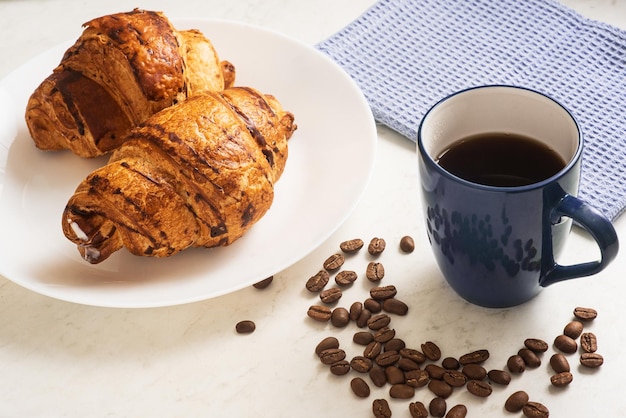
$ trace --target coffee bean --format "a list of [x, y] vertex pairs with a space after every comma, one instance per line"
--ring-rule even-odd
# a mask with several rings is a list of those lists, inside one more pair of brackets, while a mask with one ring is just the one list
[[555, 347], [564, 353], [571, 354], [576, 352], [578, 347], [577, 346], [577, 342], [573, 339], [565, 335], [560, 335], [555, 338], [554, 345]]
[[603, 363], [604, 361], [603, 356], [597, 353], [583, 353], [580, 358], [580, 362], [583, 366], [591, 368], [595, 368], [600, 367]]
[[382, 305], [379, 301], [375, 300], [372, 298], [367, 298], [363, 303], [363, 307], [369, 311], [373, 314], [378, 313], [382, 311]]
[[338, 376], [347, 374], [350, 370], [351, 368], [349, 362], [346, 360], [341, 360], [339, 361], [331, 364], [330, 367], [330, 372], [333, 374]]
[[337, 301], [341, 298], [343, 294], [341, 290], [341, 289], [335, 287], [333, 288], [326, 289], [322, 291], [321, 291], [319, 295], [320, 299], [323, 303], [330, 304], [331, 304]]
[[538, 368], [541, 364], [541, 360], [534, 351], [527, 348], [523, 348], [518, 351], [518, 355], [523, 359], [526, 366], [532, 368]]
[[391, 398], [402, 399], [409, 399], [413, 397], [415, 393], [415, 389], [407, 384], [395, 384], [391, 386], [389, 393]]
[[244, 320], [237, 323], [235, 329], [236, 327], [236, 332], [242, 334], [251, 333], [255, 331], [256, 327], [255, 323], [252, 321], [248, 320]]
[[372, 238], [368, 246], [368, 250], [369, 254], [375, 256], [380, 254], [385, 250], [386, 244], [385, 240], [382, 238], [374, 237], [376, 238]]
[[354, 377], [351, 381], [350, 385], [353, 392], [357, 397], [364, 398], [368, 397], [370, 394], [370, 389], [368, 384], [363, 379], [359, 377]]
[[485, 368], [478, 364], [468, 364], [464, 366], [461, 371], [468, 379], [479, 380], [483, 380], [487, 376], [487, 372]]
[[542, 403], [534, 402], [530, 401], [523, 406], [522, 411], [524, 415], [528, 418], [549, 418], [549, 411]]
[[406, 372], [407, 371], [416, 370], [420, 368], [419, 364], [407, 358], [401, 357], [398, 361], [397, 363], [399, 368]]
[[309, 307], [307, 314], [311, 319], [321, 322], [326, 322], [330, 320], [332, 313], [330, 307], [318, 305], [314, 305]]
[[320, 361], [324, 364], [330, 365], [334, 363], [345, 359], [346, 355], [345, 350], [338, 348], [331, 348], [322, 351], [319, 356], [320, 357]]
[[389, 299], [385, 299], [382, 304], [382, 309], [387, 312], [401, 316], [407, 315], [409, 309], [407, 304], [395, 298], [391, 298]]
[[492, 392], [492, 388], [490, 384], [485, 381], [473, 380], [469, 380], [466, 385], [468, 392], [476, 396], [481, 397], [486, 397], [490, 396]]
[[429, 364], [424, 368], [425, 372], [426, 370], [431, 378], [431, 379], [442, 380], [444, 375], [446, 371], [447, 370], [438, 365], [434, 364]]
[[442, 367], [449, 370], [455, 370], [459, 369], [460, 365], [459, 361], [456, 358], [452, 357], [447, 357], [442, 360]]
[[403, 349], [407, 346], [406, 345], [405, 342], [401, 339], [397, 338], [393, 338], [385, 343], [385, 351], [391, 351], [389, 350], [401, 352], [399, 351]]
[[318, 292], [322, 290], [326, 286], [329, 281], [330, 277], [329, 273], [325, 270], [321, 270], [313, 276], [308, 279], [305, 286], [308, 291], [314, 292]]
[[253, 284], [253, 287], [261, 290], [266, 288], [271, 284], [273, 280], [273, 276], [271, 276], [267, 278]]
[[502, 370], [495, 369], [491, 370], [487, 373], [488, 379], [497, 384], [506, 386], [507, 385], [511, 382], [511, 375], [507, 372], [503, 370]]
[[564, 327], [563, 334], [573, 339], [577, 339], [581, 334], [583, 330], [584, 326], [583, 323], [577, 320], [575, 320], [570, 322]]
[[409, 404], [409, 411], [412, 418], [427, 418], [428, 416], [428, 412], [425, 406], [422, 402], [416, 401], [418, 402], [413, 402]]
[[525, 371], [525, 365], [524, 361], [522, 357], [518, 355], [513, 355], [508, 358], [507, 363], [507, 367], [511, 373], [519, 374]]
[[362, 331], [360, 332], [356, 332], [353, 336], [353, 342], [357, 343], [357, 344], [366, 346], [373, 341], [374, 341], [374, 335], [370, 332], [366, 331]]
[[517, 412], [522, 411], [523, 407], [528, 403], [529, 399], [528, 394], [524, 391], [517, 391], [509, 396], [505, 402], [504, 407], [506, 411], [511, 412]]
[[374, 360], [379, 366], [384, 367], [394, 364], [400, 359], [400, 355], [397, 352], [393, 351], [387, 351], [379, 354]]
[[334, 337], [330, 336], [325, 338], [319, 342], [315, 349], [315, 353], [319, 356], [320, 355], [322, 351], [327, 350], [325, 349], [339, 348], [340, 345], [338, 339]]
[[536, 353], [542, 353], [547, 351], [548, 349], [548, 343], [543, 340], [534, 338], [529, 338], [524, 341], [524, 343], [525, 347], [531, 350]]
[[558, 353], [551, 356], [550, 360], [550, 364], [553, 370], [557, 373], [566, 372], [570, 372], [570, 366], [568, 360], [562, 353]]
[[587, 332], [580, 335], [580, 343], [581, 347], [585, 352], [589, 353], [593, 353], [597, 351], [597, 339], [594, 333]]
[[366, 278], [373, 282], [381, 281], [385, 274], [385, 270], [383, 264], [378, 262], [369, 262], [366, 268]]
[[380, 387], [384, 386], [387, 382], [386, 374], [385, 373], [385, 369], [377, 365], [372, 365], [374, 366], [370, 369], [369, 374], [370, 378], [374, 384], [378, 387]]
[[446, 370], [443, 375], [443, 380], [451, 386], [454, 387], [461, 387], [465, 385], [468, 379], [467, 379], [466, 375], [459, 371], [453, 370]]
[[591, 308], [580, 307], [576, 307], [573, 312], [574, 316], [579, 319], [583, 321], [590, 321], [596, 318], [598, 313], [595, 309]]
[[399, 351], [399, 352], [401, 356], [412, 360], [418, 364], [423, 364], [426, 360], [426, 356], [421, 352], [415, 349], [409, 348], [404, 348]]
[[428, 383], [428, 387], [431, 392], [437, 396], [446, 399], [452, 394], [453, 388], [447, 383], [442, 380], [432, 380]]
[[447, 408], [446, 399], [439, 397], [434, 397], [429, 404], [429, 411], [432, 416], [441, 418], [445, 415]]
[[343, 270], [338, 273], [335, 277], [335, 281], [338, 285], [343, 286], [347, 286], [351, 284], [357, 280], [358, 276], [356, 272], [349, 270]]
[[403, 371], [399, 368], [395, 366], [391, 365], [392, 366], [388, 366], [384, 369], [387, 382], [392, 385], [397, 384], [401, 384], [405, 383], [405, 375]]
[[337, 270], [343, 265], [345, 261], [345, 257], [341, 254], [337, 253], [332, 255], [325, 260], [323, 264], [324, 269], [328, 271], [333, 271]]
[[374, 418], [389, 418], [393, 415], [386, 399], [377, 399], [373, 401], [372, 407]]
[[350, 321], [349, 312], [348, 310], [342, 307], [337, 307], [332, 311], [330, 320], [333, 326], [338, 327], [344, 327], [348, 325]]
[[[387, 344], [390, 340], [394, 339], [396, 333], [395, 330], [387, 327], [384, 327], [380, 329], [374, 334], [374, 339], [382, 344]], [[389, 347], [384, 346], [386, 351], [390, 351]], [[398, 350], [394, 350], [392, 351], [396, 351]]]
[[560, 372], [555, 375], [551, 376], [550, 380], [552, 385], [559, 387], [566, 386], [570, 384], [573, 380], [573, 376], [572, 373], [568, 372]]
[[458, 404], [451, 408], [448, 412], [445, 417], [448, 418], [465, 418], [467, 415], [467, 408], [466, 406], [462, 404]]
[[369, 310], [365, 309], [363, 309], [360, 314], [356, 321], [355, 321], [357, 326], [361, 328], [366, 327], [368, 322], [372, 315], [372, 314]]
[[364, 244], [363, 240], [357, 238], [355, 239], [348, 240], [341, 243], [340, 244], [340, 249], [345, 253], [353, 253], [357, 252], [362, 248]]
[[363, 310], [363, 305], [362, 303], [357, 301], [353, 303], [350, 307], [349, 311], [350, 319], [353, 321], [357, 321], [360, 315]]
[[488, 359], [490, 355], [488, 350], [484, 349], [480, 349], [482, 350], [477, 350], [463, 355], [459, 358], [459, 362], [461, 365], [474, 364], [482, 363]]
[[371, 317], [367, 322], [367, 326], [372, 330], [378, 330], [389, 325], [391, 319], [389, 315], [382, 313], [384, 314], [379, 314]]
[[350, 367], [357, 372], [362, 373], [368, 373], [371, 369], [373, 365], [372, 360], [366, 357], [362, 356], [354, 356], [350, 362]]
[[400, 248], [403, 252], [408, 253], [409, 253], [413, 252], [415, 248], [415, 244], [413, 238], [410, 236], [403, 236], [400, 241]]
[[433, 342], [432, 341], [428, 341], [422, 344], [421, 343], [421, 347], [422, 351], [427, 358], [432, 361], [438, 361], [441, 357], [441, 351], [439, 347]]
[[407, 371], [405, 373], [405, 383], [413, 387], [417, 388], [422, 387], [427, 385], [430, 380], [429, 374], [424, 370], [418, 369]]
[[382, 344], [376, 341], [372, 341], [374, 342], [369, 343], [364, 350], [363, 355], [368, 358], [371, 359], [375, 359], [382, 351]]
[[370, 295], [374, 300], [381, 301], [391, 298], [395, 297], [397, 293], [397, 288], [393, 285], [389, 285], [385, 286], [381, 286], [373, 287], [370, 291]]

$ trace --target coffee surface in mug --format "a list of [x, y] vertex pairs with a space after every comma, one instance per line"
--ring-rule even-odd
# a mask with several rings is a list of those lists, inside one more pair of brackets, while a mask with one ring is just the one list
[[522, 186], [539, 182], [553, 176], [565, 167], [566, 163], [558, 153], [539, 140], [518, 134], [494, 132], [474, 135], [458, 140], [440, 154], [436, 160], [439, 165], [449, 172], [459, 177], [474, 183], [499, 187], [513, 187]]

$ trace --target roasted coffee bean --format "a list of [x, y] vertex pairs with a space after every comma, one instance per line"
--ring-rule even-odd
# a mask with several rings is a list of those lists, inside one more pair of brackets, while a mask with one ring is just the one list
[[393, 285], [389, 285], [385, 286], [381, 286], [373, 287], [370, 291], [370, 295], [374, 300], [381, 301], [391, 298], [395, 297], [397, 293], [397, 288]]
[[385, 374], [387, 382], [392, 385], [397, 384], [405, 383], [405, 375], [402, 370], [395, 366], [392, 365], [385, 368]]
[[391, 350], [400, 352], [400, 350], [404, 349], [406, 346], [405, 342], [401, 339], [397, 338], [393, 338], [385, 343], [385, 348], [384, 346], [385, 351], [389, 351]]
[[366, 346], [363, 353], [364, 356], [370, 359], [375, 359], [382, 351], [382, 344], [376, 341], [373, 341]]
[[327, 304], [331, 304], [337, 301], [341, 298], [343, 294], [341, 289], [335, 287], [333, 288], [326, 289], [321, 291], [319, 297], [322, 302]]
[[330, 365], [334, 363], [345, 359], [346, 355], [345, 350], [338, 348], [332, 348], [324, 350], [320, 354], [320, 359], [323, 364]]
[[[395, 329], [392, 329], [388, 327], [384, 327], [376, 331], [374, 337], [375, 341], [377, 341], [383, 344], [387, 343], [395, 337], [396, 333]], [[392, 349], [386, 347], [386, 344], [385, 346], [385, 350], [388, 351]], [[394, 350], [392, 351], [396, 351], [398, 350]]]
[[518, 355], [523, 359], [526, 366], [530, 368], [538, 368], [541, 364], [541, 360], [535, 352], [527, 348], [523, 348], [518, 351]]
[[409, 253], [413, 252], [415, 248], [415, 244], [413, 238], [410, 236], [403, 236], [400, 241], [400, 248], [403, 252], [408, 253]]
[[550, 364], [552, 368], [556, 373], [569, 372], [570, 370], [570, 366], [568, 360], [562, 353], [558, 353], [551, 356], [550, 360]]
[[412, 398], [415, 394], [415, 390], [413, 387], [406, 384], [395, 384], [391, 386], [389, 393], [391, 398], [402, 399], [408, 399]]
[[357, 397], [364, 398], [368, 397], [370, 394], [370, 389], [368, 384], [363, 379], [359, 377], [354, 377], [351, 381], [350, 385], [353, 392]]
[[552, 385], [559, 387], [566, 386], [570, 384], [573, 380], [573, 376], [572, 373], [568, 372], [560, 372], [555, 375], [551, 376], [550, 380]]
[[540, 403], [536, 402], [530, 401], [523, 406], [522, 411], [524, 415], [528, 418], [549, 418], [549, 411], [546, 406]]
[[337, 253], [332, 255], [325, 260], [323, 264], [323, 268], [328, 271], [333, 271], [337, 270], [343, 265], [345, 261], [345, 257], [341, 254]]
[[423, 353], [418, 350], [410, 348], [404, 348], [399, 351], [400, 355], [403, 357], [408, 358], [412, 360], [418, 364], [422, 364], [426, 361], [426, 357]]
[[311, 319], [321, 322], [326, 322], [330, 320], [332, 313], [330, 307], [318, 305], [314, 305], [309, 307], [307, 314]]
[[427, 358], [432, 361], [438, 361], [441, 357], [441, 351], [439, 347], [433, 342], [432, 341], [428, 341], [422, 344], [421, 343], [421, 347], [422, 351]]
[[405, 373], [405, 383], [411, 386], [416, 388], [426, 386], [430, 380], [430, 377], [426, 371], [419, 369], [407, 371]]
[[374, 341], [374, 335], [370, 332], [366, 331], [362, 331], [360, 332], [356, 332], [353, 336], [353, 342], [357, 343], [357, 344], [366, 346], [373, 341]]
[[445, 372], [446, 372], [446, 369], [436, 364], [429, 364], [423, 369], [426, 370], [431, 378], [431, 379], [442, 380]]
[[441, 364], [443, 368], [450, 370], [458, 370], [460, 366], [459, 362], [456, 358], [452, 357], [447, 357], [443, 359]]
[[392, 413], [387, 400], [385, 399], [377, 399], [373, 401], [372, 407], [374, 418], [390, 418], [392, 415]]
[[467, 415], [467, 408], [466, 406], [462, 404], [458, 404], [451, 408], [445, 416], [447, 418], [465, 418]]
[[372, 315], [372, 313], [366, 309], [363, 309], [358, 317], [355, 322], [358, 327], [362, 328], [366, 327], [368, 322]]
[[429, 404], [429, 411], [432, 416], [440, 418], [445, 416], [447, 409], [447, 404], [445, 399], [440, 397], [434, 397]]
[[428, 411], [423, 403], [419, 401], [415, 402], [413, 402], [409, 404], [409, 412], [412, 418], [427, 418], [428, 416]]
[[273, 276], [271, 276], [267, 278], [253, 284], [253, 287], [260, 290], [267, 288], [272, 282], [273, 280]]
[[399, 368], [406, 372], [407, 371], [416, 370], [420, 368], [419, 364], [407, 358], [402, 357], [398, 360], [397, 364]]
[[518, 355], [513, 355], [508, 358], [507, 363], [507, 367], [511, 373], [519, 374], [525, 371], [525, 363], [522, 357]]
[[371, 255], [376, 256], [380, 254], [385, 250], [386, 244], [385, 240], [382, 238], [374, 237], [376, 238], [372, 238], [368, 246], [368, 253]]
[[575, 321], [571, 321], [564, 327], [563, 334], [573, 339], [577, 339], [581, 334], [583, 331], [584, 327], [583, 323], [577, 320], [573, 320]]
[[334, 337], [330, 336], [325, 338], [319, 342], [315, 349], [315, 353], [319, 356], [320, 356], [321, 352], [327, 349], [334, 349], [339, 348], [340, 345], [338, 339]]
[[511, 382], [511, 375], [507, 372], [503, 370], [493, 369], [488, 372], [487, 375], [490, 381], [491, 381], [497, 384], [506, 386], [507, 385]]
[[357, 372], [362, 373], [368, 373], [371, 369], [373, 365], [372, 360], [363, 356], [356, 356], [351, 359], [350, 364], [351, 368]]
[[569, 354], [575, 353], [578, 347], [577, 342], [573, 339], [565, 335], [560, 335], [555, 338], [554, 345], [555, 347], [564, 353]]
[[340, 243], [340, 249], [345, 253], [353, 253], [357, 252], [362, 248], [364, 244], [363, 240], [357, 238], [355, 239], [347, 240]]
[[254, 332], [256, 328], [256, 326], [254, 322], [250, 320], [244, 320], [237, 323], [235, 329], [236, 327], [236, 332], [241, 334], [245, 334]]
[[349, 315], [349, 311], [342, 307], [338, 307], [332, 310], [330, 322], [334, 325], [332, 326], [339, 327], [344, 327], [348, 325], [350, 321]]
[[469, 380], [466, 385], [468, 392], [476, 396], [481, 397], [486, 397], [490, 396], [492, 392], [492, 388], [490, 384], [485, 381], [473, 380]]
[[485, 368], [478, 364], [466, 364], [461, 370], [464, 375], [469, 379], [478, 380], [483, 380], [487, 376], [487, 372]]
[[461, 387], [465, 385], [468, 379], [462, 372], [455, 370], [446, 370], [443, 375], [443, 380], [451, 386], [454, 387]]
[[374, 361], [380, 366], [383, 367], [389, 366], [394, 364], [400, 359], [400, 355], [397, 352], [393, 351], [387, 351], [381, 353], [376, 357]]
[[437, 396], [446, 399], [452, 394], [453, 388], [447, 383], [442, 380], [429, 380], [428, 387], [431, 392]]
[[349, 270], [343, 270], [338, 273], [335, 277], [335, 281], [338, 285], [343, 286], [347, 286], [351, 284], [357, 280], [358, 276], [356, 272]]
[[333, 374], [338, 376], [347, 374], [350, 370], [351, 368], [349, 362], [346, 360], [341, 360], [339, 361], [334, 363], [330, 365], [330, 372]]
[[536, 353], [542, 353], [547, 351], [549, 347], [547, 342], [543, 340], [535, 338], [529, 338], [524, 341], [524, 343], [525, 347], [531, 350]]
[[595, 309], [591, 308], [580, 307], [576, 307], [573, 312], [574, 316], [579, 319], [583, 321], [590, 321], [596, 318], [598, 313]]
[[391, 319], [388, 314], [382, 313], [384, 314], [380, 314], [372, 316], [367, 322], [367, 326], [372, 330], [378, 330], [385, 327], [389, 325]]
[[366, 268], [366, 278], [373, 282], [381, 281], [384, 277], [385, 273], [384, 265], [379, 262], [369, 262]]
[[480, 349], [463, 355], [459, 359], [459, 363], [462, 365], [473, 364], [477, 364], [482, 363], [488, 359], [490, 355], [488, 350], [484, 349]]
[[506, 401], [504, 407], [506, 411], [511, 412], [517, 412], [522, 411], [523, 407], [528, 403], [529, 399], [528, 394], [524, 391], [517, 391], [509, 396]]
[[596, 368], [602, 365], [604, 361], [603, 356], [597, 353], [583, 353], [580, 357], [580, 362], [583, 366], [591, 368]]
[[580, 343], [581, 347], [585, 352], [589, 353], [593, 353], [597, 351], [597, 339], [594, 333], [587, 332], [580, 335]]
[[369, 374], [370, 378], [374, 384], [378, 387], [380, 387], [384, 386], [387, 382], [386, 374], [385, 373], [385, 369], [377, 365], [372, 365], [374, 366], [370, 369]]
[[325, 270], [321, 270], [313, 276], [308, 279], [305, 286], [308, 291], [315, 292], [320, 292], [328, 284], [330, 277], [329, 273]]
[[363, 307], [372, 313], [372, 314], [379, 313], [382, 311], [382, 305], [379, 301], [375, 300], [372, 298], [368, 298], [363, 302]]
[[390, 313], [402, 316], [406, 315], [408, 312], [408, 305], [405, 303], [395, 298], [391, 298], [389, 299], [385, 299], [382, 304], [382, 309], [387, 312]]
[[358, 302], [355, 302], [351, 305], [349, 310], [350, 318], [352, 321], [356, 321], [359, 317], [363, 309], [363, 305], [362, 303], [357, 301]]

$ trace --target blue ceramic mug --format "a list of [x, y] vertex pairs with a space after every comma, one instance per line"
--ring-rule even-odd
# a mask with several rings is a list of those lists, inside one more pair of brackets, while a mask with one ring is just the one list
[[[419, 168], [428, 238], [441, 271], [452, 288], [469, 302], [486, 307], [508, 307], [520, 304], [534, 297], [542, 288], [563, 280], [592, 275], [601, 271], [616, 257], [619, 245], [616, 233], [610, 221], [594, 208], [577, 198], [583, 141], [578, 124], [569, 111], [553, 99], [532, 90], [510, 86], [483, 86], [458, 92], [438, 102], [424, 116], [418, 131]], [[554, 174], [529, 184], [519, 185], [490, 185], [463, 178], [444, 169], [438, 162], [441, 155], [464, 138], [470, 138], [494, 133], [528, 137], [544, 143], [561, 157], [564, 167]], [[600, 260], [565, 266], [554, 261], [571, 229], [573, 219], [595, 239], [600, 251]]]

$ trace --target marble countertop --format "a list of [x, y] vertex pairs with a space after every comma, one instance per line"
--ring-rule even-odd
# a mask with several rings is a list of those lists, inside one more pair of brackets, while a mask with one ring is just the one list
[[[503, 411], [504, 400], [516, 390], [526, 390], [532, 399], [547, 405], [553, 417], [578, 416], [626, 417], [626, 399], [618, 392], [623, 384], [626, 317], [621, 300], [626, 291], [626, 255], [622, 253], [608, 269], [592, 278], [569, 281], [544, 290], [539, 296], [524, 305], [508, 309], [485, 309], [465, 303], [444, 282], [431, 255], [420, 216], [415, 144], [380, 126], [375, 171], [363, 199], [345, 223], [326, 241], [296, 264], [275, 274], [271, 286], [262, 290], [250, 287], [209, 300], [172, 307], [136, 309], [117, 309], [87, 306], [61, 301], [34, 293], [0, 276], [0, 417], [314, 417], [370, 416], [374, 398], [389, 398], [394, 417], [409, 417], [408, 400], [390, 399], [387, 388], [374, 388], [368, 399], [357, 398], [350, 389], [350, 379], [357, 375], [333, 376], [314, 354], [315, 345], [326, 336], [336, 336], [350, 358], [363, 350], [351, 341], [355, 325], [339, 329], [307, 318], [307, 308], [317, 302], [317, 296], [305, 291], [305, 283], [338, 248], [340, 242], [353, 238], [383, 237], [389, 246], [380, 259], [387, 271], [381, 284], [397, 286], [399, 298], [409, 305], [409, 314], [392, 319], [392, 326], [408, 346], [418, 348], [423, 341], [436, 341], [445, 356], [459, 356], [469, 351], [486, 348], [492, 353], [486, 368], [504, 368], [508, 357], [520, 349], [526, 337], [546, 339], [551, 346], [540, 367], [514, 376], [509, 387], [496, 387], [488, 399], [477, 398], [460, 389], [448, 399], [448, 405], [466, 404], [469, 417], [522, 416]], [[65, 0], [4, 0], [0, 2], [0, 79], [30, 58], [80, 34], [80, 24], [94, 17], [137, 7], [164, 11], [169, 17], [220, 18], [245, 22], [275, 30], [311, 45], [333, 34], [373, 4], [372, 0], [296, 2], [281, 0], [142, 2], [130, 4], [122, 1], [92, 2]], [[593, 371], [579, 367], [576, 354], [569, 358], [575, 379], [564, 389], [551, 387], [548, 360], [554, 350], [551, 343], [571, 319], [576, 306], [594, 307], [600, 315], [587, 329], [596, 334], [605, 365]], [[594, 19], [626, 28], [626, 3], [607, 0], [563, 0], [565, 4]], [[572, 233], [563, 262], [574, 262], [594, 254], [594, 244], [579, 231]], [[341, 306], [366, 299], [370, 285], [362, 278], [344, 293]], [[411, 235], [416, 241], [416, 251], [407, 255], [398, 250], [398, 243], [403, 235]], [[255, 333], [237, 335], [234, 324], [244, 319], [256, 322]], [[355, 271], [364, 271], [369, 260], [363, 251], [347, 261]], [[426, 389], [418, 390], [412, 401], [429, 402], [433, 395]], [[619, 218], [615, 224], [620, 236], [626, 232], [626, 220]]]

